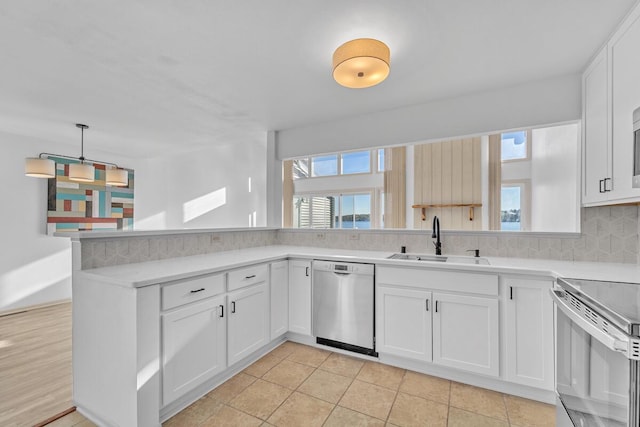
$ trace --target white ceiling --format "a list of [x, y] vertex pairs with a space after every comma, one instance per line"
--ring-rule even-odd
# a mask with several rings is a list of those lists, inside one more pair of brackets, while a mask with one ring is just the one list
[[[7, 0], [0, 2], [0, 132], [76, 144], [79, 138], [76, 121], [91, 126], [84, 139], [88, 152], [92, 146], [134, 157], [144, 157], [264, 136], [265, 129], [284, 129], [387, 109], [581, 71], [636, 0], [254, 0]], [[337, 46], [356, 37], [379, 38], [391, 48], [391, 74], [385, 82], [372, 88], [359, 90], [342, 88], [331, 79], [331, 56]]]

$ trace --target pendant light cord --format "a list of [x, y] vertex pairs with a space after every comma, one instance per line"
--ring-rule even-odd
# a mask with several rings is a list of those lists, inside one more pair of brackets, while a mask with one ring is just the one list
[[84, 159], [83, 148], [83, 137], [84, 129], [85, 128], [81, 127], [81, 155], [79, 159], [80, 159], [82, 164], [84, 163], [85, 157]]

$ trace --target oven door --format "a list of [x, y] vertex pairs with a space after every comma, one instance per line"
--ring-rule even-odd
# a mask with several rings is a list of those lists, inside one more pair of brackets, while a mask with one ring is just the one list
[[616, 328], [613, 335], [602, 330], [580, 312], [574, 309], [581, 303], [567, 302], [567, 293], [562, 290], [552, 290], [552, 296], [557, 306], [557, 325], [556, 344], [557, 348], [556, 389], [560, 401], [575, 427], [634, 426], [630, 422], [631, 413], [630, 406], [631, 369], [636, 362], [632, 362], [619, 350], [625, 347], [624, 334]]

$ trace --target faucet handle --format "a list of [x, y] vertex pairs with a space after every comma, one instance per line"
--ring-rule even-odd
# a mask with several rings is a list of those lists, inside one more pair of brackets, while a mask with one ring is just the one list
[[470, 249], [465, 252], [472, 252], [476, 253], [473, 255], [476, 257], [480, 257], [480, 250], [478, 249]]

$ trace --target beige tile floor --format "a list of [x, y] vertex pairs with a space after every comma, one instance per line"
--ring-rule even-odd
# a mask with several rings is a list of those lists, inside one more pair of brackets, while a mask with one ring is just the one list
[[[401, 426], [504, 427], [555, 426], [555, 410], [553, 406], [372, 362], [364, 361], [332, 352], [290, 342], [286, 342], [166, 422], [164, 427], [217, 426], [323, 426], [327, 427], [348, 426]], [[64, 423], [70, 415], [56, 422], [55, 427], [88, 426], [76, 414], [73, 422]]]

